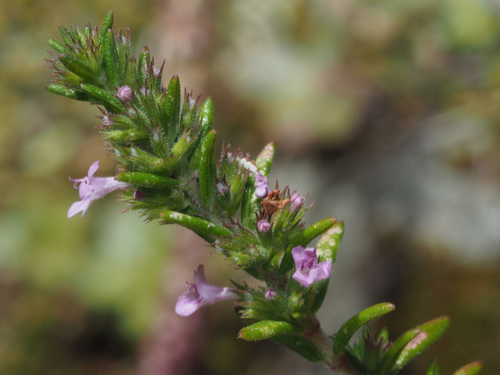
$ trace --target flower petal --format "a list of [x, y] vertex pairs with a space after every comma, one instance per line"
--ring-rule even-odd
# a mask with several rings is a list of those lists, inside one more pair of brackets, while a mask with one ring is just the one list
[[175, 311], [178, 315], [183, 316], [188, 316], [192, 314], [200, 307], [202, 301], [202, 297], [196, 297], [192, 292], [188, 292], [181, 295], [178, 299], [175, 307]]
[[91, 202], [90, 200], [80, 200], [82, 201], [77, 201], [73, 203], [69, 209], [67, 214], [68, 218], [69, 218], [75, 215], [79, 212], [82, 211], [82, 215], [81, 216], [83, 217]]
[[90, 179], [99, 168], [99, 161], [95, 161], [90, 167], [88, 171], [88, 178]]

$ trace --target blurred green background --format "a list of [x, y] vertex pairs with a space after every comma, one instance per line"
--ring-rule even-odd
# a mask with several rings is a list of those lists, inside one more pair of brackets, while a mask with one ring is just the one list
[[419, 375], [434, 357], [445, 374], [474, 359], [486, 360], [484, 374], [493, 374], [499, 367], [500, 251], [500, 2], [493, 0], [424, 0], [417, 2], [390, 0], [255, 0], [251, 1], [165, 0], [95, 0], [79, 1], [19, 0], [0, 3], [0, 266], [0, 373], [10, 375], [85, 374], [328, 374], [321, 366], [311, 365], [271, 343], [253, 344], [235, 340], [240, 325], [229, 304], [221, 304], [181, 319], [172, 314], [176, 298], [198, 264], [206, 262], [209, 281], [226, 284], [229, 278], [243, 278], [218, 259], [207, 258], [211, 250], [186, 231], [142, 222], [134, 213], [118, 213], [123, 206], [110, 197], [93, 204], [84, 218], [66, 219], [67, 209], [78, 196], [67, 177], [82, 178], [93, 161], [101, 160], [100, 176], [114, 174], [114, 162], [107, 157], [96, 129], [98, 108], [48, 94], [43, 87], [51, 81], [44, 66], [48, 37], [58, 37], [57, 25], [99, 25], [108, 10], [114, 11], [116, 28], [130, 27], [136, 52], [146, 43], [158, 61], [165, 59], [164, 79], [178, 73], [184, 86], [215, 98], [218, 136], [255, 155], [270, 139], [278, 142], [278, 156], [271, 177], [317, 202], [307, 215], [308, 222], [332, 215], [345, 220], [346, 232], [326, 304], [319, 313], [325, 329], [331, 332], [356, 311], [382, 300], [394, 302], [399, 308], [381, 323], [388, 324], [393, 336], [426, 320], [448, 313], [453, 322], [446, 336], [405, 372]]

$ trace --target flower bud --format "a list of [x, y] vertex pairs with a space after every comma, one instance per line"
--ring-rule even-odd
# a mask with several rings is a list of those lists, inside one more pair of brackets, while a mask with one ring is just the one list
[[271, 228], [271, 224], [268, 221], [264, 220], [260, 220], [257, 224], [257, 228], [259, 232], [263, 233], [267, 233], [270, 229]]
[[118, 97], [121, 102], [131, 102], [133, 99], [133, 93], [132, 89], [128, 86], [124, 85], [118, 90]]
[[299, 193], [295, 192], [293, 192], [290, 198], [290, 203], [289, 210], [290, 212], [294, 212], [298, 210], [303, 204], [305, 200]]

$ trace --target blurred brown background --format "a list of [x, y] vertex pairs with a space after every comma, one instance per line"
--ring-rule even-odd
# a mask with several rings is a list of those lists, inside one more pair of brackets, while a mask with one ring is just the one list
[[184, 87], [214, 97], [219, 140], [225, 139], [255, 155], [270, 139], [278, 142], [277, 158], [271, 176], [317, 202], [307, 215], [308, 223], [332, 215], [345, 221], [346, 235], [339, 254], [328, 298], [320, 314], [325, 331], [333, 332], [346, 318], [369, 305], [383, 300], [394, 302], [399, 308], [381, 323], [388, 324], [393, 338], [421, 322], [448, 313], [453, 322], [446, 336], [408, 369], [405, 374], [421, 374], [433, 357], [438, 359], [443, 375], [474, 359], [486, 360], [484, 374], [494, 374], [499, 367], [500, 329], [498, 325], [500, 302], [500, 2], [496, 0], [424, 0], [417, 2], [390, 0], [275, 0], [233, 1], [183, 0], [159, 1], [124, 0], [48, 1], [17, 0], [0, 3], [0, 373], [10, 375], [67, 375], [328, 374], [321, 366], [313, 365], [271, 343], [246, 343], [235, 339], [241, 325], [227, 302], [182, 319], [172, 314], [175, 300], [199, 263], [206, 263], [209, 281], [222, 284], [246, 278], [216, 258], [207, 258], [211, 250], [185, 230], [144, 223], [134, 213], [120, 214], [121, 205], [111, 197], [94, 204], [84, 218], [66, 219], [66, 211], [78, 195], [67, 178], [84, 176], [92, 161], [101, 160], [100, 175], [112, 175], [114, 168], [94, 127], [99, 124], [97, 108], [45, 93], [49, 71], [43, 68], [48, 37], [58, 37], [57, 25], [99, 25], [109, 9], [115, 12], [115, 28], [130, 27], [136, 53], [146, 43], [158, 61], [165, 59], [164, 80], [177, 73]]

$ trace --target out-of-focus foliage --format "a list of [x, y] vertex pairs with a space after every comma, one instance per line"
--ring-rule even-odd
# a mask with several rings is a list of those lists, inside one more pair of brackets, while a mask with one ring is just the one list
[[[450, 331], [435, 347], [441, 373], [450, 373], [462, 363], [478, 358], [485, 360], [484, 373], [500, 367], [496, 353], [498, 329], [494, 323], [500, 304], [499, 286], [500, 146], [499, 140], [500, 96], [500, 8], [496, 0], [352, 1], [299, 0], [247, 1], [75, 1], [60, 2], [44, 1], [5, 1], [0, 4], [0, 194], [0, 368], [10, 374], [133, 374], [142, 354], [136, 348], [138, 337], [146, 334], [155, 316], [162, 280], [181, 264], [168, 262], [171, 239], [167, 228], [143, 223], [132, 214], [119, 215], [120, 205], [111, 203], [112, 197], [91, 207], [85, 218], [66, 219], [66, 210], [77, 197], [66, 177], [82, 177], [92, 161], [100, 159], [102, 175], [113, 174], [113, 166], [102, 150], [102, 142], [95, 130], [97, 109], [44, 93], [48, 72], [42, 68], [47, 38], [57, 36], [57, 25], [99, 23], [109, 10], [114, 11], [118, 25], [146, 35], [136, 40], [135, 51], [147, 43], [156, 59], [166, 58], [165, 78], [178, 73], [182, 84], [213, 96], [216, 110], [215, 127], [221, 137], [246, 150], [257, 150], [274, 138], [278, 143], [278, 161], [273, 172], [318, 202], [310, 211], [319, 217], [334, 215], [346, 222], [346, 234], [339, 258], [332, 292], [342, 293], [343, 306], [326, 306], [326, 315], [335, 326], [367, 304], [385, 299], [399, 306], [390, 318], [401, 317], [400, 329], [444, 313], [451, 316]], [[286, 364], [263, 355], [271, 350], [259, 351], [260, 361], [243, 361], [255, 347], [236, 343], [211, 327], [212, 352], [199, 356], [203, 370], [193, 372], [209, 374], [311, 372], [292, 356]], [[431, 359], [423, 357], [413, 364], [415, 373], [423, 373]], [[239, 327], [216, 322], [212, 326], [237, 332]], [[228, 347], [239, 360], [223, 362]], [[204, 247], [185, 251], [204, 252]]]

